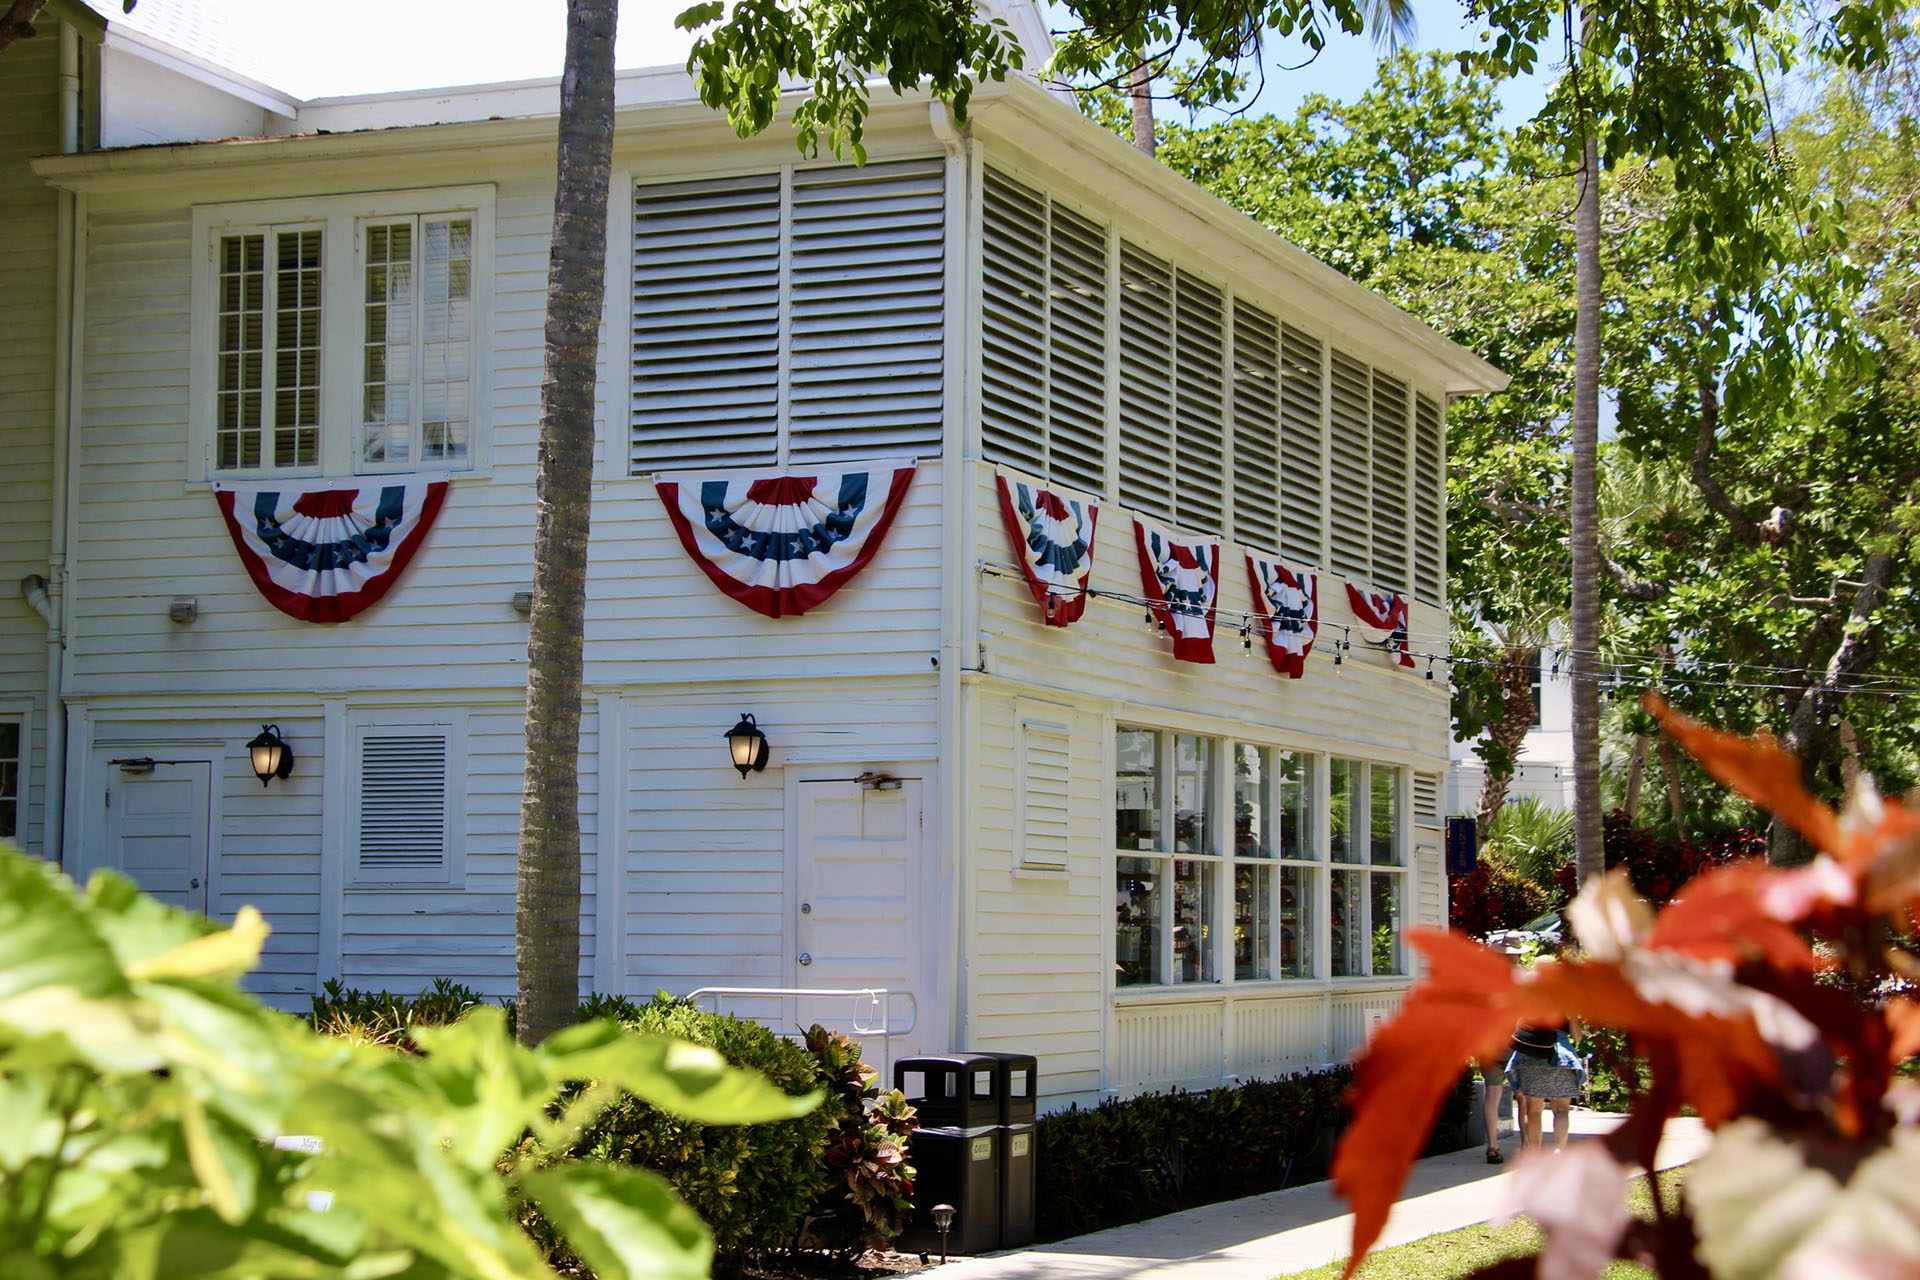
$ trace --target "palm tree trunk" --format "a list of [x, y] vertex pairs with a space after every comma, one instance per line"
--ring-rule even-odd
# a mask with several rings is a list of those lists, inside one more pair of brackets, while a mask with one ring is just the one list
[[1501, 701], [1499, 715], [1487, 728], [1490, 749], [1484, 754], [1489, 762], [1478, 802], [1476, 821], [1480, 840], [1484, 842], [1489, 834], [1491, 822], [1505, 801], [1514, 771], [1514, 760], [1535, 719], [1532, 686], [1533, 661], [1539, 650], [1532, 648], [1507, 648], [1502, 653], [1496, 675]]
[[1676, 837], [1681, 843], [1687, 840], [1683, 790], [1677, 748], [1672, 735], [1663, 731], [1660, 735], [1660, 754], [1666, 781], [1669, 806]]
[[1150, 157], [1156, 155], [1156, 141], [1151, 92], [1151, 80], [1145, 60], [1136, 61], [1129, 74], [1128, 86], [1132, 112], [1132, 138], [1134, 147]]
[[1622, 807], [1629, 822], [1636, 823], [1647, 757], [1651, 749], [1653, 740], [1649, 734], [1635, 734]]
[[613, 114], [613, 55], [618, 0], [570, 0], [559, 119], [556, 193], [546, 313], [525, 731], [526, 749], [516, 892], [517, 1036], [529, 1046], [575, 1020], [579, 997], [581, 877], [577, 783], [584, 618], [599, 327], [602, 315]]
[[1571, 418], [1571, 555], [1572, 723], [1577, 873], [1582, 886], [1605, 873], [1599, 761], [1599, 711], [1596, 673], [1599, 643], [1597, 505], [1598, 474], [1597, 435], [1600, 347], [1599, 170], [1596, 145], [1589, 123], [1576, 208], [1576, 311], [1574, 388]]

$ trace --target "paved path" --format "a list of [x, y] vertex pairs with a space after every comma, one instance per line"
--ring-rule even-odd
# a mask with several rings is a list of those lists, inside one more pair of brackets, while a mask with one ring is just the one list
[[[1324, 1264], [1349, 1253], [1353, 1218], [1324, 1182], [1198, 1208], [1026, 1250], [954, 1262], [938, 1270], [938, 1280], [1264, 1280]], [[1488, 1166], [1479, 1147], [1418, 1161], [1377, 1247], [1400, 1244], [1491, 1219], [1504, 1211], [1499, 1179], [1512, 1165]], [[1661, 1168], [1687, 1163], [1703, 1152], [1708, 1139], [1697, 1119], [1670, 1122], [1657, 1160]], [[1573, 1113], [1574, 1138], [1608, 1132], [1621, 1118], [1589, 1112]], [[1511, 1162], [1517, 1143], [1510, 1133], [1503, 1145]]]

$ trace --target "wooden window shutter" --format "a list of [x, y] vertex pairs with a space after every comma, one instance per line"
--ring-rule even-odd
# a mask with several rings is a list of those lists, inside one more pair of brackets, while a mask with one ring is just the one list
[[635, 475], [696, 465], [763, 466], [777, 462], [780, 372], [781, 179], [776, 173], [637, 187], [634, 195], [632, 313], [633, 335], [630, 469]]
[[836, 458], [924, 455], [939, 452], [943, 414], [944, 166], [938, 159], [795, 171], [791, 185], [790, 312], [787, 322], [789, 457], [796, 464]]
[[1226, 315], [1223, 291], [1218, 287], [1182, 271], [1175, 276], [1176, 383], [1175, 388], [1174, 497], [1175, 517], [1183, 527], [1199, 531], [1221, 531], [1226, 523]]
[[1317, 566], [1325, 562], [1326, 474], [1323, 418], [1325, 365], [1320, 341], [1288, 324], [1281, 326], [1281, 394], [1282, 508], [1279, 550], [1301, 566]]
[[1368, 366], [1337, 350], [1332, 353], [1331, 402], [1331, 513], [1330, 564], [1334, 572], [1366, 581], [1372, 577], [1370, 466], [1371, 386]]
[[982, 453], [987, 460], [1008, 462], [1043, 473], [1046, 469], [1045, 411], [1046, 319], [1046, 196], [988, 169], [985, 173], [982, 220]]
[[1167, 263], [1122, 240], [1120, 249], [1119, 382], [1119, 492], [1121, 502], [1150, 517], [1171, 521], [1175, 518], [1173, 486], [1175, 339], [1173, 309], [1173, 272]]
[[1103, 227], [1054, 203], [1050, 211], [1050, 279], [1048, 321], [1048, 475], [1096, 496], [1105, 492], [1107, 341], [1107, 234]]
[[1414, 589], [1421, 598], [1436, 605], [1444, 603], [1446, 492], [1445, 488], [1443, 415], [1439, 402], [1421, 394], [1415, 400], [1414, 425], [1414, 523]]
[[441, 881], [449, 876], [449, 735], [443, 730], [410, 727], [402, 729], [365, 729], [359, 737], [356, 871], [358, 879], [376, 881]]
[[1071, 732], [1063, 725], [1022, 721], [1020, 745], [1020, 824], [1016, 853], [1023, 869], [1066, 870], [1069, 862], [1071, 747]]
[[1242, 543], [1273, 552], [1280, 549], [1280, 494], [1282, 463], [1280, 448], [1280, 327], [1275, 317], [1245, 302], [1235, 302], [1233, 314], [1233, 471], [1231, 479], [1234, 536]]
[[1373, 572], [1376, 585], [1403, 592], [1410, 591], [1409, 552], [1409, 398], [1406, 384], [1377, 371], [1373, 374], [1371, 463]]
[[1433, 773], [1415, 772], [1412, 781], [1412, 811], [1415, 825], [1437, 827], [1442, 826], [1440, 806], [1441, 776]]

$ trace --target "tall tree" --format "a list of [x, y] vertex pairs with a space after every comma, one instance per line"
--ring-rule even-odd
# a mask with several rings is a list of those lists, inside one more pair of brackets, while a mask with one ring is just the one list
[[1599, 645], [1598, 491], [1599, 477], [1598, 427], [1601, 297], [1600, 264], [1600, 169], [1592, 122], [1586, 123], [1575, 213], [1576, 311], [1570, 453], [1570, 640], [1576, 872], [1582, 886], [1600, 877], [1605, 871], [1601, 806], [1598, 671]]
[[579, 980], [580, 849], [577, 775], [598, 340], [603, 306], [607, 208], [611, 171], [617, 0], [569, 0], [559, 120], [553, 233], [549, 267], [539, 439], [533, 593], [528, 652], [525, 767], [516, 887], [517, 1035], [530, 1046], [576, 1018]]

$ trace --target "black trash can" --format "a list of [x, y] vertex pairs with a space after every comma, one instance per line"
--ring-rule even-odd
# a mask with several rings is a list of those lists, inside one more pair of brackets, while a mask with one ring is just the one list
[[[967, 1129], [995, 1126], [1001, 1123], [1000, 1065], [993, 1055], [974, 1053], [908, 1056], [895, 1063], [893, 1084], [916, 1109], [922, 1126]], [[918, 1087], [912, 1087], [917, 1077]]]
[[998, 1203], [1002, 1248], [1014, 1248], [1032, 1243], [1035, 1237], [1037, 1082], [1037, 1059], [1028, 1053], [984, 1052], [978, 1055], [994, 1059], [999, 1100], [1000, 1181]]
[[1001, 1247], [999, 1196], [1001, 1184], [1001, 1141], [1005, 1131], [1000, 1125], [988, 1125], [970, 1128], [943, 1126], [915, 1129], [909, 1138], [908, 1157], [915, 1170], [913, 1211], [908, 1225], [893, 1245], [900, 1252], [940, 1253], [943, 1244], [931, 1214], [934, 1204], [951, 1204], [956, 1211], [944, 1246], [950, 1254], [971, 1255], [989, 1252]]

